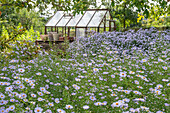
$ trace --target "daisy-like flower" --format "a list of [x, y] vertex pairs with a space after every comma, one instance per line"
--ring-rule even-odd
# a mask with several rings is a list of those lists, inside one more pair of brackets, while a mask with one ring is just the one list
[[111, 69], [116, 70], [116, 68], [114, 67]]
[[111, 96], [118, 96], [114, 93], [112, 93]]
[[25, 69], [21, 68], [19, 68], [18, 71], [22, 73], [25, 72]]
[[168, 83], [167, 86], [170, 86], [170, 83]]
[[167, 70], [167, 67], [165, 66], [161, 67], [165, 70]]
[[57, 99], [56, 97], [55, 102], [55, 103], [59, 103], [60, 102], [58, 97]]
[[36, 98], [37, 97], [36, 94], [31, 94], [31, 98], [32, 97]]
[[98, 67], [103, 67], [103, 64], [98, 64]]
[[60, 113], [67, 113], [62, 109], [57, 109], [57, 112]]
[[90, 96], [90, 99], [93, 101], [97, 99], [93, 96]]
[[141, 94], [141, 92], [137, 91], [132, 91], [136, 94], [142, 95]]
[[33, 62], [35, 61], [31, 60], [27, 63], [35, 63]]
[[9, 105], [9, 110], [12, 111], [14, 111], [15, 107], [14, 105], [10, 106]]
[[40, 91], [45, 92], [46, 91], [45, 87], [40, 87]]
[[16, 80], [15, 83], [16, 84], [18, 85], [22, 83], [21, 82], [20, 80]]
[[87, 54], [83, 54], [84, 57], [87, 57]]
[[49, 102], [48, 105], [50, 106], [54, 106], [53, 102]]
[[161, 93], [161, 91], [159, 90], [155, 90], [155, 93], [158, 95], [162, 94]]
[[162, 79], [162, 81], [168, 82], [170, 80], [166, 79]]
[[21, 93], [20, 96], [24, 98], [28, 97], [27, 96], [25, 93]]
[[38, 92], [39, 97], [40, 96], [43, 96], [43, 93], [42, 92]]
[[120, 107], [121, 103], [119, 102], [115, 102], [112, 104], [110, 105], [114, 108], [115, 107]]
[[126, 98], [124, 99], [123, 100], [123, 101], [128, 103], [130, 100], [131, 99]]
[[135, 72], [131, 71], [130, 70], [129, 74], [135, 74]]
[[103, 72], [103, 74], [108, 74], [110, 72]]
[[99, 106], [103, 104], [101, 102], [97, 102], [93, 104], [96, 106]]
[[136, 98], [132, 100], [135, 101], [140, 101], [145, 102], [145, 99], [141, 98]]
[[142, 76], [138, 74], [138, 75], [135, 76], [140, 77]]
[[18, 87], [21, 89], [24, 89], [26, 87], [22, 84], [21, 83]]
[[38, 100], [38, 101], [42, 101], [46, 99], [44, 99], [39, 97]]
[[107, 102], [105, 101], [100, 104], [102, 105], [107, 105]]
[[142, 59], [141, 62], [144, 63], [142, 62], [147, 62], [147, 59]]
[[0, 111], [0, 113], [5, 113], [5, 109], [1, 108]]
[[94, 72], [98, 72], [100, 70], [98, 68], [94, 68], [93, 70]]
[[143, 87], [141, 86], [137, 86], [138, 88], [143, 89]]
[[0, 96], [1, 99], [4, 99], [5, 97], [5, 95], [1, 93]]
[[135, 84], [139, 84], [139, 81], [135, 80], [134, 82]]
[[54, 113], [49, 109], [48, 109], [44, 112], [47, 113]]
[[10, 91], [9, 92], [13, 91], [13, 87], [11, 86], [7, 87], [6, 86], [6, 91]]
[[73, 106], [69, 105], [65, 105], [67, 106], [64, 108], [69, 109], [73, 109]]
[[113, 51], [109, 51], [106, 53], [111, 54], [113, 53]]
[[42, 113], [43, 109], [40, 107], [36, 107], [34, 110], [35, 113]]
[[48, 71], [52, 71], [53, 70], [49, 68]]
[[125, 90], [123, 91], [127, 94], [130, 94], [131, 91], [129, 90]]
[[126, 73], [124, 72], [120, 72], [120, 77], [126, 77]]
[[155, 87], [158, 89], [159, 89], [164, 87], [160, 84], [159, 84]]
[[15, 102], [15, 99], [10, 99], [10, 102]]
[[89, 106], [88, 105], [84, 105], [83, 108], [84, 109], [89, 109]]
[[43, 75], [39, 72], [37, 73], [35, 74], [37, 75]]
[[108, 62], [112, 62], [113, 61], [112, 57], [111, 59], [108, 59]]

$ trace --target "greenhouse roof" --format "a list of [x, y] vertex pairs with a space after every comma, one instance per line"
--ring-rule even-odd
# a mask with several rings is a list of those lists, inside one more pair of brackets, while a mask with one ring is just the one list
[[57, 11], [54, 15], [47, 23], [45, 26], [50, 27], [56, 27], [54, 26], [59, 27], [99, 27], [100, 24], [103, 19], [106, 15], [107, 14], [109, 13], [109, 10], [105, 9], [90, 9], [86, 11], [84, 11], [84, 14], [77, 14], [74, 16], [69, 15], [71, 14], [65, 14], [64, 11]]

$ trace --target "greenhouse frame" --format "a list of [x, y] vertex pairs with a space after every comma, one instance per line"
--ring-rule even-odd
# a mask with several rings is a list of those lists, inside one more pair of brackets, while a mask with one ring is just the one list
[[45, 34], [47, 34], [47, 32], [54, 32], [58, 34], [60, 38], [61, 37], [76, 37], [74, 38], [82, 37], [86, 36], [91, 35], [92, 31], [95, 31], [92, 33], [98, 32], [111, 31], [116, 30], [116, 26], [115, 22], [111, 16], [110, 11], [111, 10], [105, 9], [89, 9], [85, 11], [84, 10], [83, 14], [77, 14], [74, 16], [70, 13], [66, 13], [63, 11], [57, 11], [49, 20], [46, 24], [45, 27]]

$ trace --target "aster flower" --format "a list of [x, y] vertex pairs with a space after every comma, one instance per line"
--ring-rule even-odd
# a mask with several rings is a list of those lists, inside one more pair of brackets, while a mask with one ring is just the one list
[[89, 109], [89, 106], [88, 105], [84, 105], [83, 108], [84, 109]]
[[10, 107], [9, 105], [9, 110], [12, 111], [14, 111], [15, 107], [15, 105], [11, 105]]
[[62, 109], [57, 109], [57, 112], [60, 113], [67, 113]]
[[141, 92], [137, 91], [132, 91], [136, 94], [142, 95], [141, 94]]
[[94, 68], [93, 70], [94, 72], [98, 72], [100, 70], [98, 68]]
[[60, 102], [58, 97], [57, 99], [56, 97], [55, 102], [55, 103], [59, 103]]
[[120, 107], [121, 103], [119, 102], [115, 102], [112, 104], [110, 105], [114, 108], [115, 107]]
[[37, 73], [35, 74], [37, 75], [43, 75], [39, 72]]
[[34, 110], [35, 113], [42, 113], [43, 109], [40, 107], [36, 107]]
[[39, 98], [36, 100], [41, 101], [45, 100], [45, 99], [38, 97]]
[[13, 91], [13, 86], [8, 86], [10, 87], [6, 87], [6, 91], [10, 91], [9, 92]]
[[120, 72], [120, 77], [126, 77], [126, 73], [124, 72]]
[[5, 95], [1, 93], [0, 96], [1, 99], [4, 99], [5, 97]]
[[65, 105], [67, 106], [64, 108], [69, 109], [73, 109], [73, 106], [69, 105]]
[[21, 68], [20, 68], [17, 70], [21, 73], [25, 72], [25, 69]]
[[35, 97], [33, 98], [37, 97], [36, 94], [31, 94], [31, 97]]
[[101, 102], [97, 102], [93, 104], [96, 106], [99, 106], [103, 104]]
[[48, 105], [50, 106], [54, 106], [53, 102], [49, 102]]
[[42, 92], [38, 92], [39, 97], [40, 96], [43, 96], [43, 93]]
[[93, 101], [97, 99], [93, 96], [90, 96], [90, 99]]

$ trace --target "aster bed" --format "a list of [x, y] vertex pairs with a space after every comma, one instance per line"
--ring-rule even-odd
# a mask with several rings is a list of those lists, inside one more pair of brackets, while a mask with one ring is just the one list
[[[30, 60], [20, 60], [23, 55], [22, 48], [18, 46], [13, 46], [16, 50], [7, 55], [14, 56], [12, 60], [8, 58], [6, 59], [1, 59], [0, 72], [0, 89], [0, 112], [32, 112], [39, 113], [43, 112], [48, 113], [57, 113], [55, 112], [64, 113], [91, 113], [89, 112], [98, 113], [107, 112], [114, 113], [129, 113], [138, 112], [169, 113], [169, 88], [170, 84], [169, 79], [169, 49], [170, 35], [168, 30], [160, 32], [154, 28], [146, 30], [141, 29], [136, 32], [130, 30], [123, 33], [121, 32], [106, 32], [102, 34], [96, 34], [93, 36], [87, 38], [83, 37], [76, 41], [70, 44], [68, 51], [70, 55], [65, 58], [60, 58], [51, 53], [42, 50], [37, 58]], [[14, 53], [18, 55], [15, 58]]]

